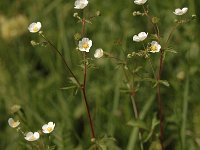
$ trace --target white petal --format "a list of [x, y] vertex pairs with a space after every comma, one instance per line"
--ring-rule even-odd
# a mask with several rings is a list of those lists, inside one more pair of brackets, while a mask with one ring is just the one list
[[183, 9], [182, 7], [182, 12], [185, 13], [189, 10], [187, 9], [189, 8], [185, 7]]
[[138, 36], [136, 35], [133, 36], [133, 41], [138, 42], [140, 42], [140, 40]]
[[13, 128], [15, 128], [19, 126], [20, 122], [18, 121], [14, 121], [14, 119], [13, 118], [9, 118], [8, 121], [9, 126]]
[[147, 0], [135, 0], [134, 3], [138, 5], [144, 5], [142, 4], [146, 3]]
[[42, 129], [45, 130], [47, 129], [48, 125], [46, 124], [42, 126]]
[[140, 40], [141, 41], [145, 40], [147, 37], [148, 33], [142, 32], [141, 31], [138, 35], [138, 36]]
[[34, 132], [34, 137], [37, 139], [39, 139], [40, 135], [38, 132]]

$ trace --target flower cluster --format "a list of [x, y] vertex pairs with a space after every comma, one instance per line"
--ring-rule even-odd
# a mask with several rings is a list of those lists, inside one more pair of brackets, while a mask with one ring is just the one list
[[[38, 132], [27, 132], [24, 136], [25, 140], [30, 141], [35, 141], [39, 139], [40, 137], [40, 133]], [[48, 123], [43, 125], [42, 128], [42, 132], [46, 134], [47, 134], [51, 133], [54, 129], [55, 127], [55, 123], [51, 122]], [[20, 121], [19, 120], [15, 121], [13, 118], [9, 118], [8, 121], [9, 126], [13, 128], [17, 128], [20, 124]], [[19, 127], [18, 129], [20, 129]]]

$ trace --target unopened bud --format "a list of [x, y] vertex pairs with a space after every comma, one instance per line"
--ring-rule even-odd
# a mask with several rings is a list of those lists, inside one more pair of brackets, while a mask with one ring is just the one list
[[73, 17], [77, 17], [78, 15], [77, 11], [76, 13], [73, 14]]
[[30, 41], [32, 42], [30, 42], [32, 46], [37, 46], [39, 44], [33, 40]]
[[96, 16], [101, 16], [101, 12], [99, 11], [97, 11], [96, 14]]

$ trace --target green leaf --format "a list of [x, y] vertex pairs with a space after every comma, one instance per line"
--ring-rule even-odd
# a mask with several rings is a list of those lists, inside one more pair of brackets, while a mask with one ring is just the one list
[[69, 77], [69, 79], [71, 82], [72, 83], [78, 86], [79, 86], [79, 85], [74, 77]]
[[155, 127], [161, 122], [157, 119], [157, 118], [155, 114], [154, 113], [154, 117], [153, 117], [150, 131], [144, 140], [144, 142], [146, 142], [150, 139], [154, 132]]
[[71, 86], [69, 86], [60, 88], [60, 89], [65, 90], [73, 89], [77, 87], [78, 86], [73, 85]]
[[172, 49], [166, 49], [165, 52], [167, 52], [176, 53], [174, 54], [178, 53], [176, 50]]
[[140, 128], [142, 129], [149, 130], [145, 123], [146, 122], [142, 122], [144, 121], [137, 119], [139, 120], [134, 120], [128, 121], [127, 125]]
[[160, 83], [168, 87], [170, 86], [169, 82], [166, 80], [158, 80], [158, 83]]

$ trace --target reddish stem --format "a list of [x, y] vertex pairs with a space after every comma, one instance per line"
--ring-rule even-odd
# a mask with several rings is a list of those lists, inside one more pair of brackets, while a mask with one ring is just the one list
[[[87, 101], [86, 92], [86, 88], [87, 72], [87, 67], [86, 56], [86, 52], [84, 52], [84, 79], [83, 84], [81, 90], [82, 88], [82, 92], [83, 94], [84, 100], [86, 107], [88, 117], [90, 125], [91, 133], [92, 133], [91, 137], [92, 135], [92, 140], [95, 140], [95, 135], [93, 123], [91, 118], [90, 109]], [[84, 17], [82, 20], [82, 36], [84, 36], [85, 32], [85, 22], [86, 24], [85, 19]], [[96, 148], [97, 150], [97, 147]]]

